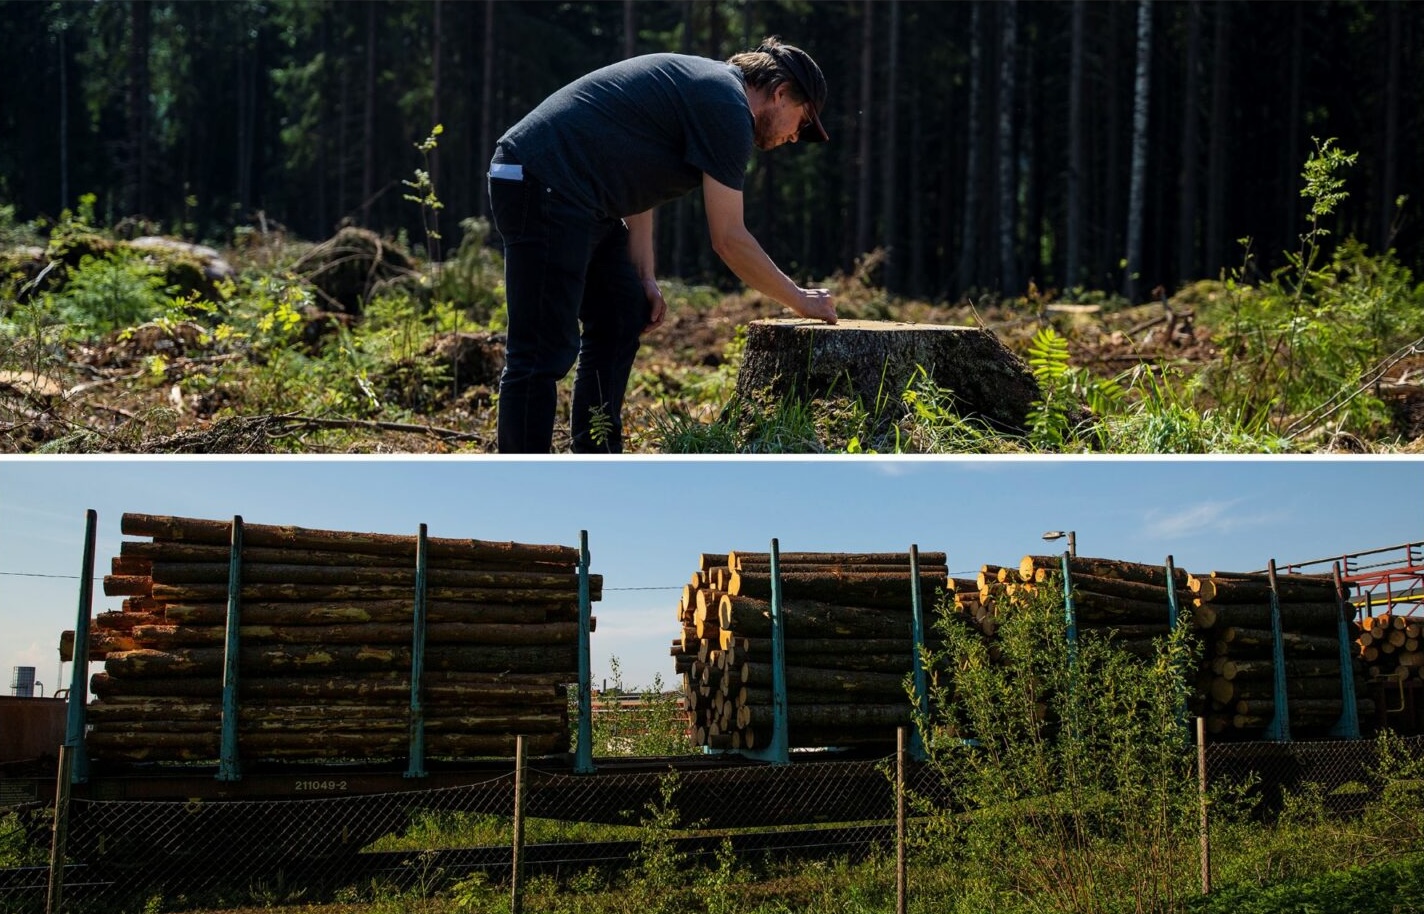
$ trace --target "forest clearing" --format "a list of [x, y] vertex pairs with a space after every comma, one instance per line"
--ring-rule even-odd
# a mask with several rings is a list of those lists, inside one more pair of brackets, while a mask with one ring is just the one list
[[[46, 233], [33, 225], [0, 224], [6, 305], [0, 316], [0, 421], [9, 453], [481, 453], [491, 451], [503, 346], [502, 267], [483, 221], [471, 220], [452, 260], [430, 264], [398, 240], [351, 228], [317, 246], [290, 238], [279, 230], [245, 232], [223, 253], [170, 238], [124, 239], [81, 208]], [[921, 374], [872, 403], [846, 396], [758, 401], [735, 392], [749, 322], [788, 313], [758, 294], [664, 282], [671, 315], [664, 326], [645, 336], [625, 405], [627, 448], [638, 453], [1411, 453], [1423, 447], [1424, 290], [1396, 260], [1347, 243], [1325, 265], [1251, 284], [1239, 279], [1198, 282], [1156, 301], [1131, 305], [1107, 294], [1058, 296], [1031, 289], [1028, 297], [953, 305], [893, 297], [875, 283], [876, 256], [828, 279], [844, 318], [986, 328], [1027, 363], [1041, 392], [1023, 434], [1004, 433], [955, 413], [952, 394]], [[567, 417], [570, 381], [564, 382], [560, 410]]]

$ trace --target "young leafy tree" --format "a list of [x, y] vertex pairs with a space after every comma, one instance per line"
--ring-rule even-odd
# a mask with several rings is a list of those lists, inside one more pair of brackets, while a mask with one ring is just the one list
[[938, 674], [931, 688], [931, 714], [922, 724], [929, 766], [945, 790], [941, 796], [917, 798], [928, 822], [925, 848], [966, 877], [956, 910], [1004, 909], [1000, 902], [1013, 899], [1012, 909], [1065, 912], [1118, 910], [1169, 911], [1191, 890], [1196, 807], [1192, 745], [1185, 719], [1185, 671], [1192, 651], [1184, 626], [1146, 658], [1126, 653], [1096, 630], [1069, 641], [1060, 590], [1049, 584], [1001, 618], [993, 646], [947, 611], [938, 623], [947, 641], [943, 651], [929, 658]]

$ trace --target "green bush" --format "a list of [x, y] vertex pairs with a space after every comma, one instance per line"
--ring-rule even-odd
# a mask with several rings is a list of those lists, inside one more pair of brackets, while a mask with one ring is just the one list
[[83, 255], [61, 291], [45, 295], [47, 307], [57, 319], [72, 326], [77, 332], [89, 334], [102, 333], [136, 325], [160, 316], [167, 310], [168, 302], [162, 272], [139, 257], [122, 249], [116, 249], [103, 256]]
[[1186, 682], [1193, 649], [1184, 626], [1145, 660], [1115, 647], [1107, 638], [1090, 631], [1069, 642], [1060, 593], [1050, 584], [1000, 618], [995, 647], [948, 611], [939, 622], [946, 648], [927, 657], [936, 676], [931, 688], [931, 715], [922, 724], [930, 768], [945, 785], [945, 798], [918, 797], [915, 804], [926, 818], [919, 844], [925, 863], [959, 876], [947, 911], [1171, 912], [1191, 890], [1197, 805], [1192, 742], [1183, 721]]

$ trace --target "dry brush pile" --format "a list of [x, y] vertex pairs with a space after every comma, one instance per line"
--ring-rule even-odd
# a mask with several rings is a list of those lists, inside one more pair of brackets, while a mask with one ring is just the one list
[[[409, 745], [417, 537], [245, 524], [241, 568], [238, 734], [243, 759], [363, 759], [403, 757]], [[565, 752], [569, 741], [567, 686], [578, 679], [578, 551], [575, 547], [432, 537], [427, 540], [426, 628], [421, 695], [427, 753], [432, 757], [512, 756], [516, 733], [528, 736], [533, 753]], [[212, 761], [219, 757], [231, 526], [229, 522], [125, 513], [121, 532], [148, 539], [124, 541], [104, 582], [105, 594], [126, 596], [122, 610], [97, 614], [91, 622], [90, 659], [105, 661], [91, 685], [89, 752], [94, 759]], [[601, 599], [602, 577], [589, 575], [590, 599]], [[73, 633], [67, 631], [63, 648], [72, 652]]]

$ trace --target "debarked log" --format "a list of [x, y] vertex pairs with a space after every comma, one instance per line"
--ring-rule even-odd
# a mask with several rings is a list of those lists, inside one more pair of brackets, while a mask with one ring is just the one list
[[847, 319], [831, 325], [807, 319], [777, 318], [749, 322], [743, 362], [737, 378], [737, 394], [749, 402], [840, 396], [858, 400], [875, 415], [905, 410], [901, 395], [922, 371], [928, 381], [947, 393], [946, 402], [962, 416], [980, 418], [997, 428], [1021, 433], [1033, 403], [1040, 397], [1038, 385], [1027, 365], [988, 330], [970, 327]]

